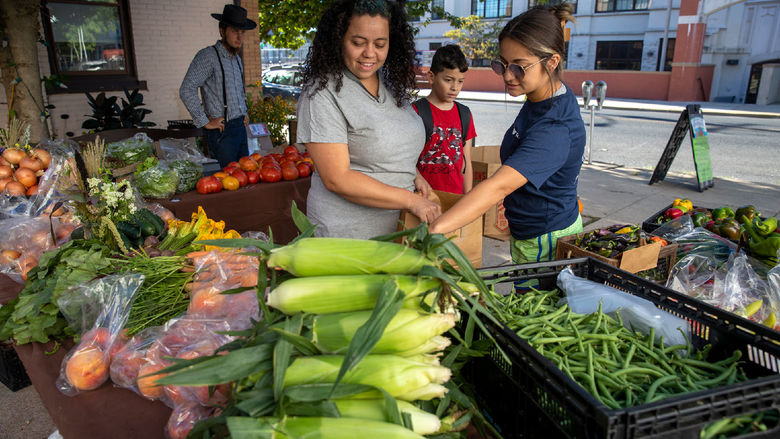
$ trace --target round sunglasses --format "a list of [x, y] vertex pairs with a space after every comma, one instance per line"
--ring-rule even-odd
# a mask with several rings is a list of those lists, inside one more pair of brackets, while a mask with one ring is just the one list
[[523, 79], [527, 70], [540, 63], [548, 59], [550, 57], [545, 57], [527, 66], [522, 66], [518, 64], [510, 63], [506, 64], [498, 59], [492, 61], [490, 65], [493, 71], [498, 75], [503, 76], [507, 68], [513, 76], [519, 80]]

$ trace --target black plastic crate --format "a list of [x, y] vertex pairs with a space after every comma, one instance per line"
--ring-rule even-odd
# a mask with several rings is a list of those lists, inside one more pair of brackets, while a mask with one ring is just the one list
[[[641, 229], [648, 233], [652, 233], [664, 223], [659, 224], [655, 222], [659, 217], [664, 215], [667, 210], [673, 207], [673, 203], [671, 203], [660, 210], [642, 222]], [[694, 209], [702, 207], [700, 206], [694, 206]], [[706, 208], [709, 210], [714, 210], [710, 208]]]
[[12, 346], [4, 343], [0, 343], [0, 380], [6, 387], [15, 392], [30, 385], [31, 383], [22, 363]]
[[[481, 269], [481, 273], [486, 280], [501, 279], [501, 283], [519, 280], [538, 279], [542, 289], [555, 289], [557, 274], [569, 264], [577, 276], [611, 286], [651, 301], [659, 307], [688, 321], [694, 347], [699, 348], [708, 343], [712, 343], [711, 358], [718, 360], [727, 357], [737, 349], [743, 352], [742, 367], [750, 381], [687, 394], [625, 409], [609, 409], [508, 328], [483, 319], [489, 331], [512, 361], [508, 363], [494, 345], [488, 356], [473, 360], [464, 371], [466, 379], [473, 385], [477, 400], [484, 414], [506, 438], [680, 438], [698, 439], [702, 428], [714, 421], [780, 407], [780, 333], [675, 292], [592, 258], [577, 259]], [[780, 426], [770, 431], [754, 434], [749, 437], [780, 437]]]

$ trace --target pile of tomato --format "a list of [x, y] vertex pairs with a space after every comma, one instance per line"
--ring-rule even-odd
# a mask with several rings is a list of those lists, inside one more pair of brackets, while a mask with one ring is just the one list
[[238, 162], [231, 162], [219, 172], [215, 173], [211, 176], [203, 177], [199, 180], [196, 187], [198, 192], [202, 194], [219, 192], [223, 190], [236, 190], [244, 186], [261, 182], [273, 183], [283, 180], [293, 180], [310, 176], [314, 169], [313, 162], [307, 151], [301, 154], [295, 146], [287, 146], [282, 153], [275, 153], [264, 156], [258, 153], [254, 153], [249, 156], [240, 158]]

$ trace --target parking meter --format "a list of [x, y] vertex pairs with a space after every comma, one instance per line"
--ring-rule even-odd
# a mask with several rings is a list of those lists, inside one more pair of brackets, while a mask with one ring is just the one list
[[601, 110], [606, 97], [607, 84], [603, 81], [598, 81], [595, 85], [595, 90], [594, 90], [596, 102], [599, 110]]
[[582, 89], [583, 107], [587, 109], [589, 106], [593, 91], [593, 84], [591, 80], [587, 80], [582, 82]]

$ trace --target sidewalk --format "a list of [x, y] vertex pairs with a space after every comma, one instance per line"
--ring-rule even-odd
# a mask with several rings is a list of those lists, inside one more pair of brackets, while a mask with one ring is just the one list
[[[704, 114], [733, 115], [749, 117], [774, 118], [780, 118], [780, 102], [768, 105], [743, 104], [739, 103], [701, 102], [677, 102], [611, 98], [607, 97], [602, 108], [670, 112], [679, 113], [689, 104], [699, 104], [702, 108]], [[514, 103], [521, 103], [525, 102], [525, 96], [517, 97], [512, 97], [505, 93], [496, 92], [463, 91], [458, 95], [458, 100], [490, 101]], [[419, 96], [427, 96], [430, 91], [429, 89], [422, 89]], [[578, 96], [578, 101], [582, 106], [582, 98]], [[575, 95], [579, 92], [575, 89]]]

